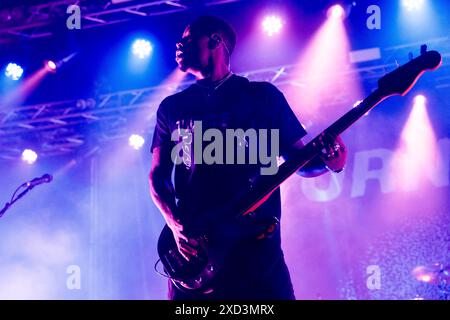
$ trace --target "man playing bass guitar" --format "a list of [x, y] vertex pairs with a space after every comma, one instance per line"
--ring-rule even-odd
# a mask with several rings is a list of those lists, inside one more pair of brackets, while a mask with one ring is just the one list
[[[151, 148], [153, 155], [149, 179], [151, 195], [172, 232], [179, 252], [188, 261], [198, 254], [199, 244], [194, 235], [195, 225], [201, 224], [199, 212], [212, 212], [233, 197], [257, 173], [269, 163], [260, 160], [261, 149], [270, 150], [287, 159], [292, 152], [303, 147], [302, 138], [306, 133], [281, 92], [269, 82], [252, 82], [243, 77], [233, 74], [230, 68], [230, 59], [236, 44], [236, 34], [228, 23], [216, 17], [202, 16], [188, 26], [176, 46], [176, 60], [180, 69], [195, 76], [198, 81], [186, 89], [163, 100], [157, 111], [157, 120]], [[243, 241], [234, 245], [221, 270], [214, 281], [214, 289], [206, 294], [181, 290], [169, 280], [169, 298], [174, 300], [215, 299], [273, 299], [280, 300], [295, 299], [289, 272], [284, 259], [279, 227], [268, 237]], [[259, 136], [259, 144], [253, 149], [251, 135], [232, 136], [237, 148], [242, 148], [249, 159], [259, 158], [256, 162], [240, 163], [225, 160], [235, 160], [235, 150], [225, 147], [220, 151], [209, 152], [214, 161], [198, 158], [207, 154], [207, 146], [199, 152], [195, 150], [201, 139], [218, 143], [217, 138], [208, 138], [206, 133], [201, 137], [195, 137], [201, 126], [203, 131], [210, 129], [226, 134], [228, 129], [242, 129], [241, 133], [251, 129], [258, 133], [265, 129], [277, 133], [271, 135], [265, 149], [260, 146], [263, 137]], [[345, 166], [347, 151], [340, 137], [323, 135], [323, 152], [298, 171], [302, 177], [316, 177], [329, 171], [340, 172]], [[280, 191], [278, 187], [254, 212], [260, 217], [272, 216], [280, 219], [281, 213]], [[173, 156], [183, 154], [177, 162]], [[171, 176], [175, 169], [173, 182]]]

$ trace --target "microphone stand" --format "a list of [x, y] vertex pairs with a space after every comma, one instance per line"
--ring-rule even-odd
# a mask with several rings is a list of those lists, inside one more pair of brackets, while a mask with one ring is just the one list
[[[10, 201], [6, 203], [2, 210], [0, 210], [0, 219], [5, 213], [15, 202], [21, 198], [32, 189], [33, 189], [35, 185], [33, 185], [28, 182], [21, 185], [16, 189], [11, 198]], [[26, 187], [24, 191], [23, 191], [15, 197], [16, 193], [23, 187]]]

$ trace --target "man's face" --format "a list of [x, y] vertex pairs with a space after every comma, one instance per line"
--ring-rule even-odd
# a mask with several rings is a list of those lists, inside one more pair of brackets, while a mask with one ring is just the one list
[[208, 44], [209, 38], [206, 36], [200, 36], [193, 34], [188, 26], [183, 34], [183, 36], [181, 40], [177, 42], [176, 47], [177, 47], [176, 54], [176, 61], [182, 71], [194, 73], [199, 72], [207, 68], [209, 61], [210, 51], [208, 48]]

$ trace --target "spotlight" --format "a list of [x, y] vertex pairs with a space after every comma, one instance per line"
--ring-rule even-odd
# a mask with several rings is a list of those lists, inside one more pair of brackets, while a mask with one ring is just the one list
[[27, 164], [32, 164], [36, 161], [38, 157], [37, 153], [30, 149], [25, 149], [22, 153], [22, 159], [23, 161], [29, 163]]
[[6, 68], [5, 75], [15, 81], [20, 79], [23, 74], [23, 70], [22, 67], [17, 64], [13, 63], [9, 63]]
[[262, 24], [264, 32], [269, 36], [272, 36], [279, 33], [283, 25], [281, 18], [277, 16], [268, 16], [263, 20]]
[[140, 149], [144, 144], [145, 142], [144, 138], [141, 136], [136, 134], [132, 134], [129, 138], [129, 140], [128, 141], [130, 146], [136, 150]]
[[424, 105], [426, 102], [426, 97], [422, 95], [418, 95], [416, 96], [415, 96], [414, 100], [414, 104], [420, 105]]
[[328, 17], [334, 18], [335, 19], [343, 19], [345, 15], [345, 11], [344, 9], [341, 5], [337, 4], [335, 5], [334, 5], [329, 8], [327, 13]]
[[138, 58], [143, 59], [149, 56], [153, 49], [151, 43], [148, 41], [143, 39], [139, 39], [134, 42], [132, 47], [134, 55], [140, 57]]
[[51, 60], [45, 60], [44, 63], [44, 67], [47, 71], [52, 73], [56, 73], [58, 69], [59, 69], [68, 62], [75, 57], [78, 53], [79, 52], [75, 52], [65, 57], [60, 60], [55, 61]]
[[47, 71], [52, 73], [56, 73], [58, 65], [57, 67], [57, 65], [54, 61], [50, 60], [46, 60], [44, 65]]
[[409, 11], [420, 10], [424, 3], [424, 0], [402, 0], [402, 3], [405, 8]]

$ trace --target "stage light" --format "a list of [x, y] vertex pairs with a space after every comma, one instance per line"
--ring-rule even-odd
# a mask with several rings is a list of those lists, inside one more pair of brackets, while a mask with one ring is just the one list
[[399, 143], [391, 162], [392, 166], [391, 180], [400, 190], [409, 191], [418, 189], [423, 182], [430, 177], [428, 170], [436, 160], [438, 153], [437, 139], [427, 109], [427, 98], [423, 95], [415, 95], [412, 107], [401, 134]]
[[340, 19], [344, 18], [345, 14], [345, 10], [344, 9], [341, 5], [337, 4], [332, 6], [328, 9], [327, 15], [328, 13], [328, 17], [336, 19]]
[[424, 105], [426, 102], [426, 97], [422, 95], [418, 95], [416, 96], [415, 96], [414, 100], [414, 104], [417, 105]]
[[145, 142], [144, 138], [141, 136], [136, 134], [132, 134], [129, 138], [129, 145], [136, 150], [140, 149], [144, 144]]
[[410, 11], [420, 10], [422, 7], [424, 3], [424, 0], [402, 0], [402, 3], [404, 7], [406, 7], [407, 10]]
[[132, 47], [134, 55], [140, 57], [138, 58], [143, 59], [149, 56], [151, 53], [153, 49], [151, 43], [148, 41], [143, 39], [139, 39], [134, 42]]
[[57, 64], [53, 61], [51, 60], [46, 60], [44, 65], [47, 71], [54, 73], [56, 73], [57, 68]]
[[52, 60], [45, 60], [44, 63], [44, 69], [48, 72], [52, 73], [56, 73], [60, 68], [74, 58], [78, 53], [79, 52], [74, 52], [63, 58], [59, 60], [54, 61]]
[[263, 20], [262, 24], [264, 32], [269, 36], [272, 36], [279, 33], [283, 25], [281, 18], [276, 16], [268, 16]]
[[23, 74], [23, 70], [22, 67], [17, 64], [13, 63], [9, 63], [6, 68], [5, 75], [15, 81], [20, 79]]
[[22, 153], [22, 159], [23, 161], [29, 163], [27, 164], [32, 164], [36, 161], [38, 157], [37, 153], [30, 149], [25, 149]]
[[[293, 106], [294, 112], [308, 118], [313, 119], [314, 125], [312, 131], [328, 124], [353, 106], [354, 102], [358, 101], [363, 95], [359, 73], [355, 71], [357, 65], [349, 63], [350, 41], [343, 19], [325, 18], [321, 25], [311, 37], [304, 49], [300, 51], [298, 62], [295, 62], [296, 67], [290, 71], [292, 78], [301, 79], [302, 86], [289, 86], [285, 91], [285, 96]], [[330, 99], [341, 95], [344, 91], [346, 94], [345, 99], [346, 103], [330, 103]]]

